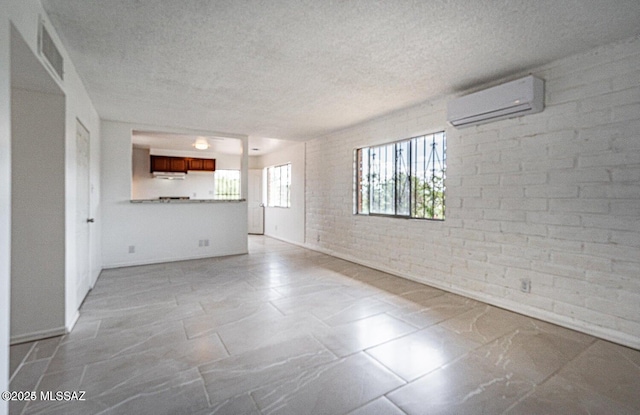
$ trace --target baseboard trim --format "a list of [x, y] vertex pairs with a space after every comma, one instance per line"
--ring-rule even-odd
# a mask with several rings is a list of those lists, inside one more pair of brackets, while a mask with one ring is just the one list
[[15, 336], [11, 336], [10, 341], [10, 345], [14, 345], [38, 340], [42, 340], [47, 338], [59, 336], [63, 335], [67, 333], [65, 327], [60, 327], [58, 328], [43, 330], [39, 331]]
[[280, 237], [268, 234], [265, 234], [262, 236], [267, 237], [276, 240], [280, 241], [293, 245], [308, 249], [310, 249], [309, 247], [302, 242], [299, 242]]
[[224, 253], [213, 255], [190, 256], [188, 257], [160, 258], [137, 261], [125, 262], [110, 264], [103, 264], [102, 268], [103, 270], [120, 268], [134, 266], [138, 266], [160, 264], [174, 262], [187, 261], [192, 260], [212, 258], [218, 258], [227, 256], [244, 255], [248, 253], [248, 251], [241, 252], [236, 252]]
[[[72, 331], [76, 324], [80, 316], [80, 314], [79, 310], [76, 310], [75, 314], [72, 316], [71, 320], [67, 323], [66, 328], [66, 333], [70, 333]], [[86, 297], [91, 290], [89, 290], [85, 296], [86, 299]]]
[[396, 276], [476, 300], [501, 308], [574, 330], [635, 349], [640, 350], [640, 338], [618, 331], [593, 325], [581, 320], [560, 315], [509, 300], [500, 299], [457, 287], [445, 285], [440, 282], [401, 273], [396, 270], [391, 269], [351, 256], [320, 247], [316, 245], [305, 244], [300, 246], [338, 258], [387, 273]]

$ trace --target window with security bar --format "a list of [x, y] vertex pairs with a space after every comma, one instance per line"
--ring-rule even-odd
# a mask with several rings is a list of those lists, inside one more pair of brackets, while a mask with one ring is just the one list
[[240, 170], [216, 170], [214, 173], [214, 185], [215, 199], [228, 200], [236, 200], [241, 198], [241, 191]]
[[270, 167], [267, 168], [267, 206], [272, 207], [282, 207], [289, 208], [291, 204], [290, 201], [291, 173], [291, 163], [282, 165]]
[[381, 145], [356, 149], [356, 210], [358, 214], [391, 216], [409, 218], [444, 220], [445, 215], [446, 140], [444, 131]]

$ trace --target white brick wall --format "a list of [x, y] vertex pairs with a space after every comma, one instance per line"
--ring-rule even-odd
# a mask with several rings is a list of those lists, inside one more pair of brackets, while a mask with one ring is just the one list
[[[546, 108], [542, 113], [459, 130], [445, 124], [446, 99], [416, 106], [307, 143], [306, 192], [306, 242], [308, 246], [403, 276], [640, 348], [640, 70], [640, 37], [572, 56], [530, 72], [546, 80]], [[354, 165], [352, 152], [357, 148], [442, 130], [447, 132], [447, 219], [443, 222], [359, 216], [353, 214]], [[530, 295], [519, 292], [521, 278], [530, 278], [533, 286]]]

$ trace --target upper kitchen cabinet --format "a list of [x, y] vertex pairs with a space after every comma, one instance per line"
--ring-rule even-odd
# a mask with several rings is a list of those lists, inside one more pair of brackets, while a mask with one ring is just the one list
[[196, 158], [178, 157], [160, 156], [150, 155], [150, 172], [182, 172], [186, 173], [188, 170], [197, 171], [215, 171], [215, 159], [204, 159]]
[[215, 171], [215, 159], [188, 158], [188, 170], [203, 171]]

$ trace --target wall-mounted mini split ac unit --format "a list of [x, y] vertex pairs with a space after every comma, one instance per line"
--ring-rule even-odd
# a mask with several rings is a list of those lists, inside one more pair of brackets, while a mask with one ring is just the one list
[[544, 108], [544, 80], [531, 76], [526, 77], [461, 97], [449, 102], [447, 119], [450, 124], [456, 127], [463, 127], [481, 124], [502, 119], [541, 112]]

